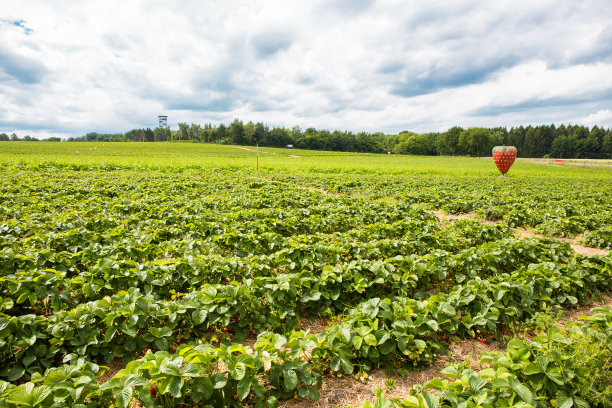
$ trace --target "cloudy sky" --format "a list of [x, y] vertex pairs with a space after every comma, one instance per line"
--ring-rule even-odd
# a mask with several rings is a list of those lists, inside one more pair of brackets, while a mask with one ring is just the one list
[[402, 0], [216, 1], [86, 1], [68, 0], [46, 1], [4, 0], [0, 17], [0, 132], [37, 136], [79, 136], [91, 131], [124, 132], [133, 128], [156, 127], [157, 115], [166, 114], [173, 129], [180, 123], [229, 123], [235, 118], [264, 122], [271, 125], [395, 133], [402, 130], [439, 131], [454, 126], [512, 126], [532, 124], [568, 123], [612, 127], [612, 7], [609, 0], [421, 1]]

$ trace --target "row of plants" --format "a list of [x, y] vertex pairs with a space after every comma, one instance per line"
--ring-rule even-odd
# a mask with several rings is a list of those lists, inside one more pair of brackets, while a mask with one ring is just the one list
[[[429, 235], [426, 230], [407, 234], [401, 239], [385, 239], [364, 243], [343, 240], [339, 235], [309, 236], [292, 240], [284, 245], [279, 244], [280, 250], [270, 255], [243, 257], [225, 257], [218, 255], [192, 255], [176, 258], [164, 258], [149, 262], [116, 259], [112, 256], [103, 258], [86, 270], [79, 271], [74, 259], [78, 254], [42, 252], [33, 257], [11, 255], [9, 251], [4, 251], [6, 265], [11, 264], [13, 269], [22, 271], [0, 277], [0, 289], [16, 298], [16, 303], [33, 307], [41, 313], [66, 308], [87, 300], [94, 300], [121, 290], [137, 287], [148, 293], [153, 292], [161, 298], [169, 298], [176, 292], [185, 292], [208, 282], [226, 283], [232, 280], [273, 276], [283, 273], [308, 270], [317, 274], [328, 264], [345, 265], [351, 262], [366, 262], [360, 269], [368, 269], [366, 261], [383, 260], [387, 263], [395, 264], [394, 257], [435, 251], [438, 243], [436, 235]], [[468, 249], [464, 256], [452, 257], [451, 253], [436, 250], [437, 256], [445, 258], [447, 263], [458, 270], [464, 269], [469, 262], [484, 262], [494, 269], [496, 260], [503, 262], [508, 266], [540, 259], [541, 254], [550, 253], [550, 259], [556, 261], [555, 248], [561, 251], [558, 244], [533, 241], [528, 243], [504, 240], [481, 249]], [[472, 238], [455, 240], [453, 234], [448, 234], [448, 244], [439, 246], [456, 252], [467, 245], [485, 242], [512, 234], [509, 230], [494, 226], [485, 226], [476, 230], [472, 225], [466, 222], [467, 228], [459, 232], [469, 232]], [[59, 270], [47, 267], [46, 261], [63, 264]], [[565, 259], [569, 256], [569, 247], [564, 245]], [[490, 250], [495, 252], [493, 256], [484, 253]]]
[[467, 363], [452, 363], [440, 372], [446, 378], [435, 378], [413, 389], [407, 399], [388, 399], [382, 390], [377, 389], [374, 402], [365, 402], [360, 408], [398, 408], [489, 407], [546, 408], [551, 407], [580, 408], [612, 406], [612, 381], [610, 377], [612, 370], [612, 308], [592, 308], [590, 316], [581, 316], [579, 322], [567, 322], [562, 329], [549, 315], [541, 315], [537, 326], [542, 332], [529, 342], [515, 338], [509, 341], [505, 352], [488, 353], [481, 357], [481, 364], [489, 367], [477, 371], [469, 367]]
[[[317, 398], [321, 371], [353, 373], [356, 366], [365, 371], [383, 364], [393, 369], [398, 364], [416, 366], [429, 365], [445, 345], [449, 336], [460, 338], [476, 336], [486, 341], [493, 336], [500, 336], [516, 324], [533, 318], [539, 311], [576, 304], [611, 287], [612, 263], [608, 258], [578, 258], [573, 264], [563, 266], [547, 263], [533, 266], [506, 276], [500, 275], [484, 280], [474, 279], [456, 287], [447, 294], [438, 294], [421, 301], [403, 297], [388, 299], [371, 299], [357, 306], [338, 322], [319, 335], [306, 335], [295, 329], [288, 337], [269, 332], [260, 333], [253, 350], [237, 344], [215, 346], [198, 341], [176, 346], [172, 353], [161, 351], [153, 353], [146, 348], [144, 356], [130, 363], [107, 383], [98, 387], [90, 373], [56, 387], [53, 381], [58, 378], [56, 370], [71, 370], [70, 365], [59, 369], [51, 368], [44, 375], [34, 374], [29, 383], [21, 386], [20, 390], [39, 399], [65, 404], [68, 398], [82, 397], [70, 403], [108, 404], [112, 401], [126, 407], [134, 396], [149, 407], [164, 401], [170, 406], [182, 403], [205, 403], [214, 406], [228, 406], [238, 401], [252, 400], [259, 406], [275, 406], [279, 398], [289, 398], [297, 395]], [[269, 388], [261, 387], [258, 375], [268, 378]], [[150, 333], [162, 337], [166, 331], [163, 327]], [[75, 357], [73, 364], [82, 367], [86, 362]], [[6, 383], [3, 390], [10, 396], [12, 387]], [[141, 301], [136, 307], [145, 308], [147, 303]], [[33, 386], [40, 381], [46, 388]], [[221, 361], [226, 369], [217, 370]], [[78, 394], [74, 388], [82, 388]]]
[[[78, 278], [73, 278], [75, 285], [70, 287], [71, 280], [53, 271], [46, 271], [51, 286], [44, 286], [44, 280], [22, 280], [32, 285], [8, 286], [17, 299], [4, 298], [2, 304], [4, 312], [0, 317], [2, 338], [9, 338], [0, 343], [2, 354], [11, 359], [14, 353], [13, 344], [27, 353], [32, 353], [36, 346], [25, 341], [34, 336], [38, 346], [53, 332], [54, 322], [60, 322], [60, 333], [77, 331], [87, 338], [107, 330], [108, 318], [124, 308], [130, 309], [130, 319], [134, 319], [128, 329], [129, 337], [141, 337], [141, 332], [151, 320], [173, 328], [177, 314], [172, 310], [180, 310], [179, 314], [188, 315], [192, 309], [208, 310], [213, 302], [216, 310], [209, 315], [187, 318], [184, 324], [203, 330], [214, 324], [221, 324], [244, 333], [249, 329], [276, 328], [292, 324], [298, 317], [319, 314], [330, 315], [358, 302], [365, 297], [388, 295], [422, 297], [434, 284], [441, 292], [449, 284], [479, 275], [485, 277], [511, 270], [517, 266], [546, 260], [555, 262], [568, 260], [572, 251], [566, 243], [547, 243], [540, 240], [519, 240], [508, 239], [484, 244], [478, 249], [472, 249], [455, 255], [440, 251], [422, 256], [415, 255], [378, 260], [357, 260], [325, 267], [320, 271], [303, 270], [295, 273], [285, 273], [274, 276], [257, 276], [244, 281], [225, 284], [204, 284], [188, 293], [174, 292], [170, 299], [160, 299], [153, 291], [141, 291], [139, 287], [130, 287], [128, 292], [107, 295], [99, 299], [76, 305], [69, 303], [86, 293]], [[144, 275], [143, 283], [153, 284], [152, 275]], [[74, 346], [70, 337], [60, 336], [68, 339], [62, 349]], [[172, 276], [168, 270], [160, 270], [160, 276]], [[106, 354], [110, 354], [111, 344], [103, 344]], [[118, 287], [118, 281], [110, 280], [111, 287]], [[138, 348], [138, 344], [128, 343], [128, 348]], [[64, 289], [54, 286], [60, 282], [64, 285]], [[40, 313], [34, 316], [29, 308]], [[137, 308], [139, 302], [147, 306]], [[79, 354], [86, 354], [87, 346]], [[95, 339], [96, 348], [101, 347]], [[53, 356], [61, 349], [56, 348]]]
[[[438, 174], [415, 177], [389, 177], [372, 174], [367, 176], [335, 175], [326, 174], [274, 174], [275, 178], [286, 182], [312, 186], [334, 192], [371, 198], [384, 198], [393, 197], [399, 202], [425, 205], [434, 209], [440, 209], [450, 214], [475, 213], [486, 220], [502, 222], [510, 227], [531, 228], [550, 237], [571, 237], [582, 235], [585, 231], [594, 232], [612, 226], [612, 214], [608, 202], [608, 197], [611, 186], [609, 179], [594, 179], [585, 184], [572, 179], [541, 177], [526, 183], [522, 177], [501, 179], [488, 177], [465, 176], [461, 177], [445, 177]], [[600, 248], [608, 248], [612, 243], [609, 239], [592, 242]]]

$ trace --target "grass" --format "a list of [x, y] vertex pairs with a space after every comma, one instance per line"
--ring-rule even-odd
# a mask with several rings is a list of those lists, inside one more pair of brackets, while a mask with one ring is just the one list
[[[256, 165], [256, 152], [252, 151], [253, 147], [225, 146], [210, 144], [184, 143], [120, 143], [54, 142], [21, 142], [0, 142], [0, 165], [71, 166], [76, 169], [89, 167], [108, 166], [132, 168], [139, 167], [164, 170], [172, 169], [206, 169], [210, 170], [227, 168], [255, 173]], [[430, 175], [450, 177], [500, 176], [491, 159], [487, 158], [413, 156], [359, 153], [325, 152], [261, 147], [259, 158], [260, 174], [322, 174], [383, 175], [402, 174], [407, 176], [418, 175]], [[607, 168], [579, 168], [567, 166], [546, 166], [521, 160], [515, 162], [507, 177], [512, 178], [539, 178], [610, 179], [612, 174]]]

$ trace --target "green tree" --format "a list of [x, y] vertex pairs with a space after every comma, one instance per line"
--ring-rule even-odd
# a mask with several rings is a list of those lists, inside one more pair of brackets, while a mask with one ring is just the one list
[[459, 151], [459, 136], [464, 130], [462, 127], [455, 126], [443, 133], [439, 134], [436, 140], [436, 150], [438, 154], [443, 155], [453, 155], [459, 154], [463, 153]]
[[573, 135], [566, 135], [555, 138], [553, 142], [551, 147], [551, 151], [550, 156], [557, 158], [574, 158], [577, 148], [577, 138]]
[[612, 159], [612, 129], [609, 129], [604, 132], [602, 139], [602, 156], [603, 158]]
[[401, 142], [397, 144], [394, 151], [399, 154], [426, 155], [430, 153], [429, 144], [430, 146], [430, 138], [428, 134], [412, 134]]
[[245, 125], [244, 126], [244, 132], [245, 144], [252, 145], [256, 144], [255, 133], [255, 126], [252, 121], [250, 121]]
[[475, 157], [489, 156], [495, 144], [495, 138], [488, 129], [482, 128], [471, 128], [461, 132], [459, 139], [459, 145], [463, 151], [472, 156]]
[[144, 140], [147, 142], [151, 142], [155, 141], [154, 131], [149, 128], [148, 128], [144, 130]]
[[242, 121], [238, 119], [234, 119], [234, 121], [229, 125], [228, 130], [228, 143], [243, 145], [248, 144], [246, 138], [245, 140], [244, 126]]
[[10, 140], [9, 136], [5, 133], [0, 133], [0, 141], [8, 141]]
[[269, 128], [261, 122], [259, 122], [255, 124], [254, 142], [258, 144], [262, 144], [267, 138], [269, 134]]
[[153, 130], [154, 137], [154, 141], [159, 142], [167, 141], [170, 140], [171, 134], [169, 128], [165, 127], [158, 127]]

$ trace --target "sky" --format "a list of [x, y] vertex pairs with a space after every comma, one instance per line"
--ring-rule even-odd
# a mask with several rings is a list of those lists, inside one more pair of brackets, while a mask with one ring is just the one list
[[44, 138], [78, 136], [91, 132], [120, 133], [134, 128], [157, 127], [157, 115], [167, 115], [172, 130], [181, 122], [204, 124], [230, 123], [234, 118], [276, 126], [391, 133], [403, 131], [436, 132], [455, 126], [511, 127], [520, 125], [565, 124], [612, 127], [612, 7], [609, 0], [467, 1], [358, 0], [136, 1], [59, 0], [51, 1], [4, 0], [0, 18], [0, 132]]

